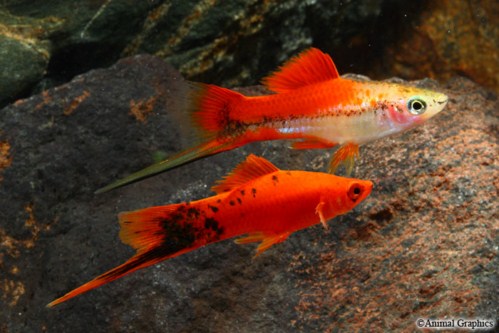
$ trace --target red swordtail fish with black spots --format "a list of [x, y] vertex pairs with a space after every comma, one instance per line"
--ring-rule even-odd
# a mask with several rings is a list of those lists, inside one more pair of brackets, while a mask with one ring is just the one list
[[179, 120], [179, 126], [188, 126], [188, 133], [196, 133], [192, 147], [180, 153], [99, 189], [100, 193], [207, 156], [236, 148], [255, 141], [293, 139], [292, 149], [328, 148], [339, 146], [330, 162], [329, 171], [333, 172], [343, 162], [349, 175], [353, 167], [354, 158], [358, 155], [359, 145], [417, 126], [441, 111], [449, 100], [444, 94], [401, 84], [371, 81], [358, 81], [340, 77], [330, 56], [315, 48], [311, 48], [294, 57], [273, 74], [263, 80], [264, 85], [274, 94], [250, 97], [228, 89], [208, 84], [196, 83], [179, 80], [177, 84], [185, 86], [179, 89], [176, 106], [170, 109]]
[[326, 222], [336, 216], [347, 213], [365, 199], [371, 193], [372, 183], [368, 181], [341, 177], [326, 173], [281, 170], [263, 158], [251, 155], [211, 189], [217, 194], [211, 197], [192, 202], [153, 207], [135, 211], [121, 213], [119, 217], [121, 228], [120, 239], [137, 250], [136, 254], [127, 261], [53, 301], [47, 306], [53, 306], [138, 270], [194, 250], [208, 244], [244, 235], [235, 242], [241, 244], [260, 242], [257, 248], [257, 255], [263, 252], [273, 245], [286, 240], [289, 235], [301, 229], [320, 223], [326, 226]]

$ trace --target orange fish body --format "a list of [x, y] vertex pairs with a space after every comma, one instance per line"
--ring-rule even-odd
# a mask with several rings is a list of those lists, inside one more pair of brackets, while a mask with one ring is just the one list
[[258, 242], [257, 254], [261, 253], [274, 244], [284, 241], [291, 233], [318, 223], [326, 224], [327, 220], [350, 211], [370, 194], [372, 187], [372, 182], [340, 177], [324, 173], [280, 170], [265, 159], [251, 155], [222, 181], [212, 188], [218, 195], [193, 202], [154, 207], [120, 214], [121, 231], [120, 236], [123, 242], [135, 248], [138, 252], [125, 263], [105, 273], [49, 304], [53, 306], [82, 293], [100, 286], [137, 270], [191, 251], [208, 244], [242, 235], [248, 235], [235, 241], [240, 244]]
[[236, 148], [251, 142], [268, 140], [295, 139], [292, 148], [299, 149], [328, 148], [340, 145], [330, 163], [330, 172], [334, 171], [341, 163], [345, 163], [349, 174], [360, 145], [388, 135], [406, 130], [422, 123], [442, 110], [447, 102], [447, 95], [423, 89], [391, 83], [370, 81], [357, 81], [340, 77], [331, 58], [317, 49], [311, 48], [292, 59], [274, 74], [262, 81], [275, 94], [251, 97], [219, 86], [188, 82], [181, 90], [178, 106], [171, 110], [180, 119], [186, 115], [190, 118], [179, 123], [191, 123], [197, 131], [199, 144], [172, 157], [115, 182], [97, 191], [104, 192], [137, 180], [181, 165], [200, 158]]

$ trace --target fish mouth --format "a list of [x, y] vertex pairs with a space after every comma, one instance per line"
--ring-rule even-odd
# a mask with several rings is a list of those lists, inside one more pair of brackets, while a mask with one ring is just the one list
[[438, 105], [445, 105], [448, 101], [449, 100], [448, 96], [447, 96], [443, 94], [439, 94], [441, 98], [435, 98], [437, 97], [436, 95], [433, 99], [433, 103], [437, 104]]
[[442, 111], [445, 107], [449, 99], [447, 95], [442, 94], [438, 95], [440, 96], [435, 96], [432, 100], [433, 104], [432, 102], [433, 107], [428, 110], [427, 112], [423, 113], [421, 119], [424, 121], [430, 118], [431, 118]]
[[368, 197], [371, 193], [373, 187], [373, 183], [371, 181], [365, 180], [364, 182], [363, 180], [363, 185], [364, 189], [363, 193], [359, 199], [358, 198], [358, 202], [361, 202]]
[[367, 181], [366, 184], [366, 197], [369, 196], [372, 191], [373, 187], [373, 183], [371, 181]]
[[444, 104], [445, 105], [448, 101], [448, 97], [443, 100], [437, 101], [435, 101], [435, 102], [440, 105]]

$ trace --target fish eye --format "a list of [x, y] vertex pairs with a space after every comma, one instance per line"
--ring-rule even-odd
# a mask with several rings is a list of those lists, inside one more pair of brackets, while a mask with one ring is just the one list
[[426, 111], [427, 106], [425, 101], [418, 97], [413, 97], [411, 98], [410, 98], [407, 104], [408, 111], [412, 114], [416, 115], [420, 115]]
[[350, 199], [355, 202], [360, 196], [362, 193], [362, 188], [359, 183], [355, 183], [350, 186], [350, 187], [347, 194]]

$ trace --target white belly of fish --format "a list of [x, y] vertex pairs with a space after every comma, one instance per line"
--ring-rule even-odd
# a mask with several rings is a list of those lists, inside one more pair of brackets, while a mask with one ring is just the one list
[[328, 115], [312, 118], [303, 118], [286, 121], [279, 124], [274, 124], [279, 132], [285, 135], [291, 135], [300, 133], [307, 136], [315, 137], [320, 140], [332, 143], [342, 144], [347, 142], [361, 144], [386, 136], [399, 131], [399, 130], [386, 116], [381, 110], [376, 113], [372, 112], [365, 112], [359, 115], [352, 115], [348, 116], [344, 115]]

